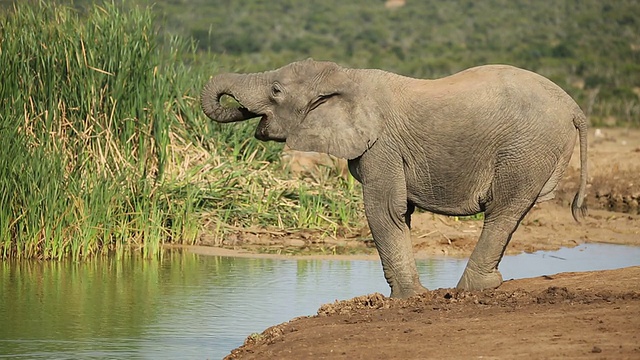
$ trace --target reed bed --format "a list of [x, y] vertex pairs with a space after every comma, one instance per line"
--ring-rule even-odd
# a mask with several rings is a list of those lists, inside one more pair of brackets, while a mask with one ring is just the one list
[[319, 179], [309, 182], [288, 179], [279, 158], [280, 146], [252, 140], [253, 122], [224, 126], [209, 123], [201, 113], [197, 96], [202, 85], [216, 70], [215, 60], [198, 58], [193, 42], [178, 38], [163, 38], [155, 28], [152, 12], [145, 8], [121, 9], [113, 4], [95, 5], [81, 13], [71, 8], [45, 2], [21, 3], [0, 17], [0, 206], [0, 253], [2, 258], [78, 259], [111, 253], [122, 254], [137, 250], [147, 257], [159, 255], [163, 243], [196, 244], [204, 235], [220, 241], [232, 229], [247, 227], [273, 227], [281, 229], [316, 229], [330, 234], [355, 225], [361, 220], [359, 190], [353, 181], [337, 176], [330, 168]]

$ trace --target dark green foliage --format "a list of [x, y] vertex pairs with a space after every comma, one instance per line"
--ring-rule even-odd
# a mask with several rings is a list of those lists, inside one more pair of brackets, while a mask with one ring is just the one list
[[224, 70], [261, 71], [308, 57], [336, 61], [346, 66], [380, 68], [409, 76], [428, 78], [444, 76], [472, 66], [489, 63], [507, 63], [532, 70], [551, 78], [573, 95], [594, 121], [613, 116], [621, 124], [640, 124], [640, 105], [638, 101], [640, 76], [640, 2], [633, 0], [606, 2], [598, 0], [565, 0], [553, 1], [503, 0], [472, 1], [466, 0], [439, 1], [433, 0], [420, 1], [408, 0], [406, 6], [395, 9], [386, 9], [384, 1], [354, 0], [292, 1], [288, 0], [256, 1], [191, 0], [187, 1], [154, 1], [157, 11], [164, 13], [170, 20], [165, 30], [195, 36], [202, 51], [213, 51]]
[[[179, 34], [195, 38], [201, 51], [212, 53], [224, 71], [261, 71], [309, 57], [335, 61], [346, 66], [380, 68], [409, 76], [427, 78], [444, 76], [472, 66], [489, 63], [507, 63], [532, 70], [551, 78], [574, 96], [594, 122], [613, 117], [617, 123], [639, 125], [640, 107], [637, 95], [640, 91], [640, 2], [633, 0], [606, 2], [598, 0], [565, 0], [553, 1], [503, 0], [469, 1], [408, 0], [404, 7], [387, 9], [384, 1], [356, 0], [352, 1], [330, 0], [295, 1], [287, 0], [259, 1], [187, 0], [135, 0], [123, 2], [123, 6], [150, 5], [162, 18], [157, 24], [165, 34]], [[74, 0], [76, 7], [83, 8], [94, 1]]]

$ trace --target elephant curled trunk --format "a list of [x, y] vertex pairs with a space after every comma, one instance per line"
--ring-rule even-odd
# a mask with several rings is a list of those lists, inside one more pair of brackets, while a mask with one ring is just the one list
[[242, 121], [259, 116], [242, 105], [239, 107], [229, 107], [223, 106], [220, 102], [221, 98], [225, 95], [231, 96], [240, 103], [241, 101], [233, 90], [233, 87], [242, 82], [243, 75], [237, 74], [222, 74], [211, 78], [204, 88], [201, 94], [201, 104], [203, 112], [211, 119], [217, 122], [224, 123]]

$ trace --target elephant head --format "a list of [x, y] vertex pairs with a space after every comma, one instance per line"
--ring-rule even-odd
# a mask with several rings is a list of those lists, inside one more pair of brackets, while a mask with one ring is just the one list
[[[341, 158], [352, 159], [359, 157], [376, 141], [381, 125], [381, 113], [372, 101], [367, 101], [368, 93], [362, 91], [357, 72], [343, 68], [332, 62], [318, 62], [310, 59], [293, 63], [276, 70], [262, 73], [244, 74], [222, 74], [211, 78], [204, 88], [201, 98], [203, 110], [208, 117], [218, 122], [228, 122], [241, 121], [260, 116], [261, 118], [254, 135], [258, 140], [286, 142], [289, 147], [295, 150], [327, 153]], [[231, 96], [241, 104], [239, 108], [225, 107], [219, 102], [223, 95]]]

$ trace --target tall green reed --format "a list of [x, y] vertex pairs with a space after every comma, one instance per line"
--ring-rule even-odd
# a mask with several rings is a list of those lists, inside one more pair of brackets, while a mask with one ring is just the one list
[[146, 256], [158, 255], [164, 242], [193, 244], [209, 232], [218, 240], [238, 227], [316, 228], [334, 234], [338, 228], [353, 226], [359, 219], [358, 189], [329, 173], [322, 182], [311, 183], [283, 179], [284, 170], [279, 162], [280, 146], [251, 139], [255, 122], [224, 126], [208, 122], [200, 111], [197, 96], [201, 87], [216, 70], [215, 61], [196, 55], [194, 43], [177, 38], [162, 38], [155, 28], [150, 10], [135, 8], [123, 10], [112, 4], [94, 6], [81, 14], [71, 8], [41, 2], [34, 4], [21, 3], [0, 18], [0, 120], [0, 249], [2, 258], [78, 259], [113, 252], [120, 256], [136, 249]]
[[166, 110], [167, 102], [176, 96], [175, 74], [164, 65], [189, 45], [174, 43], [173, 53], [160, 51], [158, 37], [152, 26], [152, 16], [149, 10], [131, 9], [125, 13], [113, 5], [95, 6], [84, 18], [70, 8], [41, 2], [36, 4], [20, 3], [0, 20], [0, 76], [3, 80], [0, 90], [0, 132], [5, 144], [0, 151], [0, 181], [3, 189], [1, 237], [3, 257], [33, 257], [45, 259], [70, 256], [76, 259], [134, 243], [153, 251], [167, 236], [159, 236], [158, 225], [169, 215], [159, 210], [166, 206], [154, 190], [163, 177], [172, 118]]

